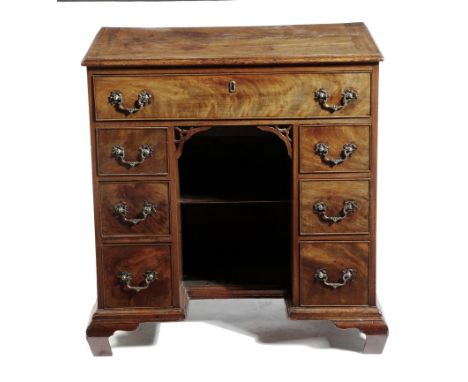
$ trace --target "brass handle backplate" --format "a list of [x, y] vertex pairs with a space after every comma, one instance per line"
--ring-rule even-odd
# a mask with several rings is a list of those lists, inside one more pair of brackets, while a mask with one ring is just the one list
[[123, 145], [119, 145], [113, 146], [112, 151], [112, 155], [120, 164], [128, 166], [129, 168], [133, 168], [144, 162], [148, 158], [152, 156], [154, 152], [153, 146], [147, 144], [143, 144], [138, 149], [139, 153], [138, 160], [134, 161], [129, 161], [125, 159], [125, 149]]
[[144, 201], [144, 206], [142, 210], [139, 215], [142, 217], [132, 218], [127, 218], [128, 210], [128, 205], [124, 202], [119, 203], [114, 206], [114, 212], [118, 219], [123, 222], [131, 225], [135, 225], [140, 223], [144, 221], [151, 215], [156, 211], [156, 205], [150, 202]]
[[320, 201], [314, 204], [314, 212], [319, 216], [321, 220], [331, 225], [337, 223], [342, 220], [345, 219], [348, 215], [357, 210], [358, 206], [357, 202], [352, 200], [347, 200], [343, 202], [343, 207], [338, 216], [327, 216], [327, 205], [324, 201]]
[[353, 275], [355, 272], [354, 270], [349, 268], [342, 270], [342, 282], [328, 282], [328, 275], [326, 269], [322, 268], [323, 269], [318, 269], [315, 274], [315, 279], [320, 282], [324, 285], [329, 287], [333, 289], [336, 289], [345, 285], [352, 279]]
[[327, 157], [329, 152], [329, 148], [327, 144], [323, 143], [317, 143], [315, 146], [315, 153], [321, 157], [323, 163], [327, 164], [328, 166], [333, 167], [342, 163], [347, 159], [350, 158], [357, 149], [357, 145], [351, 143], [347, 143], [343, 146], [343, 150], [341, 151], [340, 158], [336, 159], [331, 159]]
[[328, 104], [329, 97], [329, 93], [325, 89], [321, 88], [315, 92], [315, 99], [320, 105], [324, 109], [332, 113], [333, 113], [342, 109], [350, 103], [358, 99], [358, 92], [355, 90], [347, 88], [342, 94], [342, 97], [339, 104], [333, 105]]
[[139, 292], [148, 288], [150, 284], [157, 280], [158, 274], [153, 270], [149, 270], [144, 273], [144, 285], [134, 286], [130, 285], [133, 278], [132, 273], [126, 271], [122, 271], [118, 273], [117, 277], [120, 283], [124, 285], [127, 289], [137, 292]]
[[124, 98], [122, 92], [118, 90], [114, 90], [109, 94], [108, 100], [111, 105], [115, 106], [116, 110], [125, 114], [130, 115], [135, 113], [142, 109], [145, 106], [151, 103], [152, 98], [152, 94], [147, 90], [143, 90], [139, 93], [136, 101], [135, 102], [133, 107], [123, 107]]

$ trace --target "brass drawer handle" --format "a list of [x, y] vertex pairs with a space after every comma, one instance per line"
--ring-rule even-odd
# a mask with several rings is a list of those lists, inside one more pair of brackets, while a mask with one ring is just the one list
[[325, 202], [321, 201], [314, 204], [314, 212], [319, 216], [321, 220], [330, 224], [334, 224], [346, 218], [348, 215], [357, 210], [358, 206], [357, 202], [352, 200], [347, 200], [343, 202], [343, 207], [338, 216], [327, 216], [327, 206]]
[[315, 145], [315, 153], [321, 157], [323, 163], [327, 164], [328, 166], [333, 167], [342, 163], [347, 159], [350, 158], [357, 149], [357, 145], [351, 143], [347, 143], [343, 145], [343, 149], [340, 154], [340, 158], [336, 159], [331, 159], [327, 157], [329, 152], [329, 148], [327, 144], [323, 143], [319, 143]]
[[116, 160], [118, 162], [129, 167], [129, 168], [133, 168], [144, 162], [148, 158], [152, 156], [154, 152], [153, 146], [146, 144], [139, 146], [138, 151], [139, 151], [138, 160], [134, 161], [129, 161], [125, 159], [125, 150], [124, 146], [120, 145], [113, 146], [112, 151], [112, 155]]
[[144, 201], [144, 206], [140, 214], [141, 217], [133, 218], [127, 218], [128, 210], [128, 205], [124, 202], [119, 203], [114, 206], [114, 210], [115, 214], [122, 222], [134, 225], [138, 224], [146, 220], [148, 216], [152, 215], [156, 210], [156, 205], [150, 202]]
[[121, 112], [127, 115], [133, 114], [137, 112], [150, 103], [152, 99], [152, 95], [148, 90], [143, 90], [139, 93], [136, 101], [135, 102], [134, 107], [124, 107], [123, 104], [124, 99], [121, 91], [117, 90], [113, 90], [110, 94], [108, 98], [109, 103], [115, 107], [117, 111]]
[[124, 285], [127, 289], [139, 292], [148, 288], [150, 284], [157, 280], [158, 274], [153, 270], [149, 270], [144, 273], [144, 285], [140, 286], [134, 286], [130, 285], [133, 278], [132, 273], [126, 271], [122, 271], [118, 273], [117, 277], [120, 283]]
[[358, 92], [355, 90], [347, 88], [342, 94], [341, 100], [339, 104], [333, 105], [328, 104], [329, 96], [328, 92], [325, 89], [321, 88], [315, 92], [315, 99], [320, 105], [323, 109], [328, 110], [331, 114], [342, 109], [350, 103], [358, 99]]
[[342, 287], [348, 283], [352, 278], [355, 271], [354, 270], [349, 268], [345, 269], [342, 270], [342, 282], [328, 282], [328, 275], [326, 269], [322, 268], [323, 269], [318, 269], [315, 274], [315, 279], [322, 283], [323, 285], [327, 286], [336, 290], [337, 288]]

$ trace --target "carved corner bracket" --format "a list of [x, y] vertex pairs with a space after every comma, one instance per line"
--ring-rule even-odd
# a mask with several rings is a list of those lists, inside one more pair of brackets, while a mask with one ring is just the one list
[[201, 132], [206, 131], [212, 128], [212, 126], [204, 126], [202, 127], [191, 127], [187, 128], [175, 127], [175, 134], [176, 154], [176, 159], [179, 159], [181, 157], [184, 144], [194, 135]]
[[291, 129], [292, 129], [292, 125], [287, 127], [271, 126], [263, 125], [259, 125], [257, 126], [256, 126], [259, 130], [267, 132], [270, 132], [276, 135], [283, 141], [286, 146], [288, 154], [289, 157], [292, 158], [292, 139], [290, 135]]
[[[188, 127], [190, 128], [175, 127], [176, 160], [181, 157], [183, 149], [185, 142], [192, 138], [196, 134], [201, 132], [206, 131], [212, 128], [212, 126], [204, 126], [200, 127]], [[290, 135], [292, 129], [292, 125], [285, 127], [262, 125], [256, 126], [259, 130], [272, 133], [278, 136], [283, 142], [286, 146], [288, 155], [292, 159], [292, 139]]]

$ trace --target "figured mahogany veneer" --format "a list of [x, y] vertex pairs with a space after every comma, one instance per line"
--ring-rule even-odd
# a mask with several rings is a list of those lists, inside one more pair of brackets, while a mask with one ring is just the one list
[[[168, 175], [167, 136], [167, 128], [135, 128], [112, 129], [102, 129], [97, 131], [97, 171], [100, 176], [125, 175]], [[124, 149], [123, 159], [128, 162], [142, 162], [134, 165], [124, 163], [115, 153], [115, 147], [119, 146]], [[140, 147], [149, 146], [151, 151], [150, 157], [142, 158]]]
[[[321, 180], [302, 180], [300, 183], [300, 235], [335, 234], [367, 234], [369, 231], [369, 180]], [[336, 223], [331, 223], [323, 220], [320, 216], [314, 209], [315, 204], [322, 201], [327, 205], [327, 215], [332, 217], [339, 216], [343, 208], [344, 201], [352, 201], [356, 202], [357, 206], [356, 210], [348, 215], [342, 220]]]
[[[324, 118], [350, 116], [370, 116], [370, 72], [336, 73], [303, 73], [299, 72], [289, 73], [267, 74], [262, 73], [244, 74], [234, 73], [226, 75], [201, 74], [195, 75], [170, 75], [129, 77], [123, 76], [95, 76], [93, 80], [97, 121], [113, 120], [208, 119], [286, 118], [305, 118], [319, 116]], [[344, 88], [359, 89], [359, 99], [351, 104], [338, 115], [323, 109], [314, 100], [314, 92], [320, 88], [325, 88], [329, 91], [331, 104], [339, 102]], [[139, 91], [146, 90], [152, 94], [152, 102], [138, 112], [128, 116], [118, 112], [108, 101], [109, 94], [115, 89], [119, 89], [124, 96], [124, 102], [130, 105], [137, 99]], [[229, 83], [235, 82], [235, 91], [229, 91]]]
[[[135, 181], [133, 182], [109, 182], [101, 183], [99, 187], [100, 195], [100, 207], [101, 229], [102, 237], [137, 236], [170, 236], [169, 182], [152, 182]], [[115, 206], [121, 203], [125, 203], [128, 209], [127, 219], [137, 218], [141, 218], [145, 202], [152, 203], [155, 208], [145, 221], [135, 224], [123, 221], [115, 210]]]
[[[172, 306], [172, 295], [171, 264], [170, 246], [166, 245], [121, 245], [117, 246], [105, 246], [102, 250], [102, 259], [104, 274], [103, 281], [104, 303], [104, 308], [153, 308], [157, 307], [166, 308]], [[141, 286], [144, 279], [144, 273], [149, 270], [156, 272], [156, 280], [150, 284], [147, 290], [138, 292], [130, 290], [118, 280], [116, 276], [119, 272], [124, 271], [130, 272], [132, 276], [131, 286]]]
[[347, 63], [375, 63], [382, 60], [382, 56], [365, 25], [361, 23], [340, 24], [248, 27], [175, 28], [102, 28], [97, 35], [82, 64], [89, 67], [188, 66], [273, 65]]
[[358, 329], [367, 336], [364, 352], [382, 352], [389, 331], [376, 299], [376, 257], [375, 250], [378, 76], [381, 54], [363, 23], [264, 27], [188, 28], [101, 28], [82, 63], [87, 66], [92, 147], [98, 299], [86, 332], [93, 355], [112, 355], [108, 339], [117, 330], [135, 330], [140, 323], [184, 320], [189, 299], [244, 298], [285, 298], [290, 319], [331, 320], [341, 329]]
[[[368, 172], [370, 169], [370, 125], [332, 126], [326, 125], [324, 126], [301, 126], [299, 129], [299, 167], [300, 173], [343, 172]], [[328, 148], [328, 154], [323, 156], [317, 155], [316, 146], [320, 144], [325, 144]], [[345, 145], [355, 145], [355, 150], [348, 158], [343, 153]], [[341, 159], [345, 159], [339, 164], [332, 164]]]
[[[369, 305], [368, 292], [369, 242], [302, 242], [300, 246], [300, 298], [301, 306], [316, 305]], [[328, 276], [328, 282], [337, 283], [343, 283], [343, 270], [352, 269], [352, 277], [348, 283], [335, 289], [322, 283], [315, 275], [321, 269], [325, 269]]]

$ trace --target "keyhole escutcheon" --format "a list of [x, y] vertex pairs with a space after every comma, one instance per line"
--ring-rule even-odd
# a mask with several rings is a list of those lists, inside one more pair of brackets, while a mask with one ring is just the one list
[[235, 93], [237, 89], [236, 88], [237, 86], [236, 81], [231, 80], [228, 85], [228, 89], [230, 93]]

